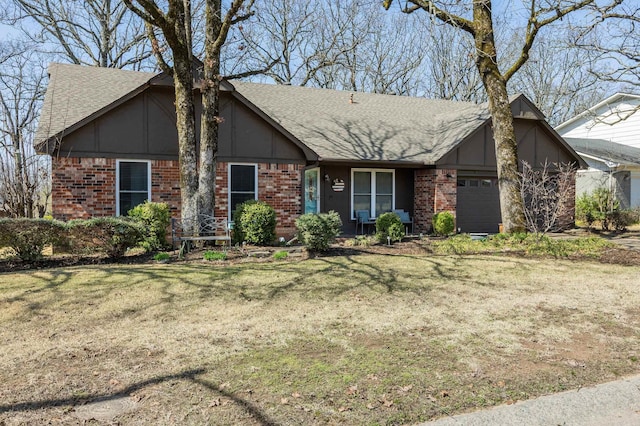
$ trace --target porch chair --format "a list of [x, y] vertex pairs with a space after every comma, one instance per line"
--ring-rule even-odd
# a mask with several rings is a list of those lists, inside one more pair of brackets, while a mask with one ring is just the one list
[[393, 211], [400, 217], [401, 221], [405, 227], [405, 232], [408, 233], [407, 231], [408, 229], [408, 225], [411, 225], [411, 234], [413, 234], [414, 230], [413, 220], [409, 217], [409, 212], [406, 212], [402, 209], [397, 209]]
[[359, 224], [361, 228], [361, 234], [364, 234], [364, 225], [368, 225], [375, 224], [375, 221], [371, 220], [368, 210], [357, 210], [356, 213], [356, 235], [357, 233], [357, 229]]

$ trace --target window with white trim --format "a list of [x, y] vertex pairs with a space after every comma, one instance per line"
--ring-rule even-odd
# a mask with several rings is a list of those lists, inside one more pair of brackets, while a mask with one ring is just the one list
[[257, 164], [229, 164], [229, 197], [228, 201], [229, 211], [229, 218], [232, 219], [237, 206], [248, 200], [257, 200], [258, 193], [257, 178]]
[[127, 215], [128, 211], [134, 207], [145, 202], [147, 200], [151, 200], [151, 165], [150, 161], [142, 161], [116, 160], [116, 216]]
[[393, 211], [395, 203], [395, 174], [393, 170], [375, 169], [352, 169], [352, 219], [355, 218], [355, 212], [359, 210], [368, 210], [372, 219], [383, 213]]

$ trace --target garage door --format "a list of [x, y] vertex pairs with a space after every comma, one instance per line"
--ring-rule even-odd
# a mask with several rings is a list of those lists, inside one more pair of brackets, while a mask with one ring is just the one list
[[496, 178], [462, 177], [458, 177], [457, 192], [457, 227], [464, 233], [478, 232], [487, 233], [497, 233], [501, 218], [498, 187]]

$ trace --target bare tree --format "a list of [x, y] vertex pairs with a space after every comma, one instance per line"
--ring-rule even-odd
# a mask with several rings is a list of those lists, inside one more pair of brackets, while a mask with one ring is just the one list
[[[524, 230], [525, 226], [524, 208], [520, 194], [520, 182], [518, 174], [517, 144], [507, 88], [507, 83], [513, 76], [527, 61], [535, 39], [541, 29], [558, 21], [575, 11], [581, 10], [594, 3], [595, 0], [566, 1], [562, 0], [548, 1], [539, 4], [533, 1], [522, 10], [525, 15], [526, 24], [523, 30], [519, 53], [510, 65], [502, 63], [499, 59], [494, 26], [492, 2], [488, 0], [471, 0], [467, 3], [432, 0], [408, 0], [407, 6], [402, 9], [404, 13], [411, 13], [422, 10], [432, 17], [455, 28], [466, 32], [473, 37], [475, 44], [474, 55], [476, 67], [488, 97], [489, 109], [492, 119], [500, 194], [500, 200], [502, 219], [506, 232], [515, 232]], [[393, 0], [384, 0], [384, 5], [388, 10]]]
[[546, 233], [565, 229], [573, 223], [573, 216], [575, 205], [575, 192], [574, 188], [575, 168], [569, 164], [550, 164], [545, 161], [541, 168], [535, 169], [523, 160], [521, 176], [521, 195], [524, 206], [527, 230], [536, 233]]
[[471, 102], [486, 102], [486, 93], [483, 89], [482, 82], [478, 73], [474, 72], [475, 64], [475, 56], [469, 52], [474, 51], [473, 39], [467, 35], [448, 25], [436, 22], [426, 23], [422, 30], [423, 38], [437, 42], [425, 43], [427, 62], [425, 75], [426, 97]]
[[587, 25], [582, 25], [578, 30], [574, 42], [588, 58], [591, 62], [589, 69], [596, 76], [603, 81], [626, 85], [628, 89], [637, 88], [640, 84], [640, 28], [640, 6], [637, 2], [618, 0], [604, 6], [594, 4], [591, 11], [598, 16], [597, 22]]
[[[213, 212], [215, 199], [215, 169], [217, 158], [218, 125], [221, 121], [219, 115], [219, 86], [222, 79], [220, 72], [220, 51], [226, 40], [230, 27], [234, 24], [247, 19], [250, 15], [249, 10], [253, 2], [249, 0], [245, 6], [244, 0], [234, 0], [224, 14], [220, 0], [205, 0], [205, 53], [201, 84], [203, 111], [199, 158], [198, 162], [195, 120], [194, 84], [193, 37], [190, 31], [192, 24], [191, 2], [187, 0], [170, 0], [162, 5], [152, 0], [124, 0], [127, 7], [147, 23], [148, 33], [158, 61], [162, 69], [168, 74], [173, 76], [179, 151], [181, 200], [181, 213], [183, 218], [195, 218], [201, 212]], [[158, 28], [170, 50], [172, 62], [171, 68], [164, 60], [154, 30]]]
[[152, 53], [146, 38], [143, 21], [129, 11], [120, 0], [87, 0], [83, 1], [43, 0], [11, 0], [9, 9], [4, 11], [2, 22], [14, 25], [18, 25], [22, 31], [43, 49], [50, 49], [53, 54], [59, 55], [71, 63], [103, 67], [139, 69], [153, 64], [146, 60], [151, 57]]
[[4, 60], [0, 61], [0, 210], [13, 217], [42, 217], [45, 213], [50, 192], [49, 181], [49, 164], [44, 157], [36, 155], [32, 145], [36, 119], [40, 106], [44, 89], [45, 71], [39, 64], [32, 50], [18, 43], [10, 46], [4, 44]]
[[509, 91], [523, 93], [547, 116], [549, 123], [555, 125], [563, 122], [588, 108], [601, 100], [603, 91], [606, 91], [609, 85], [599, 80], [594, 74], [589, 72], [590, 63], [587, 55], [562, 40], [568, 40], [570, 36], [564, 28], [554, 28], [554, 37], [549, 36], [549, 32], [539, 37], [530, 52], [530, 58], [508, 83]]

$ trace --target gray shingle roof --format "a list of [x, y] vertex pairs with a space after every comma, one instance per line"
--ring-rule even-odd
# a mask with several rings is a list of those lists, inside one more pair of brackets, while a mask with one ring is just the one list
[[433, 164], [447, 153], [490, 117], [487, 107], [470, 103], [355, 92], [351, 103], [352, 92], [292, 86], [280, 86], [232, 81], [237, 91], [319, 155], [322, 160], [362, 160], [416, 162], [426, 164]]
[[601, 139], [575, 138], [564, 138], [567, 143], [571, 146], [579, 153], [618, 163], [629, 165], [640, 165], [640, 149], [638, 148], [616, 143]]
[[39, 125], [36, 133], [35, 142], [36, 146], [63, 131], [123, 97], [147, 82], [157, 74], [106, 68], [92, 67], [67, 64], [51, 63], [48, 70], [50, 75], [49, 83], [41, 111]]
[[[490, 118], [487, 106], [470, 103], [399, 96], [340, 91], [302, 87], [262, 84], [232, 81], [239, 94], [261, 110], [324, 160], [365, 160], [433, 164], [455, 147]], [[84, 121], [140, 88], [158, 74], [54, 63], [49, 66], [50, 79], [35, 140], [36, 146]]]

